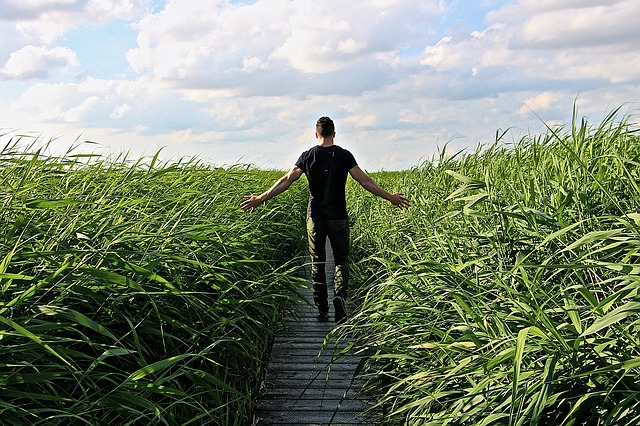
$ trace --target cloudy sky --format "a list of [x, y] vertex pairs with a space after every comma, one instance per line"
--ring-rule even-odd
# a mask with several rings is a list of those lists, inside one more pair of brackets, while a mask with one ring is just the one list
[[153, 154], [162, 147], [164, 158], [196, 157], [219, 165], [253, 164], [259, 167], [289, 169], [301, 152], [314, 144], [315, 119], [326, 114], [336, 121], [338, 144], [352, 151], [362, 168], [371, 171], [409, 168], [431, 158], [441, 150], [455, 151], [493, 142], [497, 130], [512, 129], [506, 140], [518, 140], [522, 135], [543, 133], [544, 124], [570, 124], [575, 103], [579, 115], [594, 122], [621, 105], [636, 122], [640, 90], [640, 1], [634, 0], [74, 0], [3, 0], [0, 4], [0, 130], [11, 135], [26, 134], [52, 140], [51, 151], [63, 151], [80, 140], [98, 142], [87, 149], [116, 153], [128, 150], [136, 156]]

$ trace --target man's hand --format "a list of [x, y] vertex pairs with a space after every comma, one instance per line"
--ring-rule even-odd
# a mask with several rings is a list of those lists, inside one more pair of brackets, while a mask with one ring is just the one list
[[406, 197], [401, 193], [393, 193], [389, 199], [389, 203], [390, 202], [394, 205], [400, 208], [405, 208], [410, 207], [410, 203]]
[[244, 196], [245, 201], [244, 201], [239, 205], [243, 210], [252, 211], [268, 200], [287, 190], [291, 185], [294, 182], [304, 173], [299, 167], [295, 166], [277, 181], [265, 192], [258, 196], [252, 195]]
[[392, 194], [380, 186], [374, 179], [369, 176], [357, 165], [349, 170], [350, 175], [365, 189], [373, 194], [378, 196], [387, 200], [397, 207], [402, 208], [410, 207], [410, 204], [407, 198], [405, 198], [403, 194], [398, 192]]
[[252, 195], [247, 195], [249, 196], [244, 196], [244, 200], [240, 205], [241, 208], [246, 211], [252, 211], [263, 203], [262, 199], [258, 196]]

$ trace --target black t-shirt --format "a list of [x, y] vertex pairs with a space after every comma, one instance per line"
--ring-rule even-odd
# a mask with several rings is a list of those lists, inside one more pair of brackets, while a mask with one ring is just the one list
[[310, 195], [308, 210], [308, 216], [329, 219], [348, 219], [345, 196], [345, 188], [349, 170], [357, 165], [355, 158], [349, 151], [335, 145], [324, 147], [317, 145], [301, 154], [296, 164], [306, 175], [309, 183]]

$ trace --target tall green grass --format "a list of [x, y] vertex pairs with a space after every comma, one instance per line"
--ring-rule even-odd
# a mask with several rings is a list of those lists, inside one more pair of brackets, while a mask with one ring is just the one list
[[576, 117], [571, 128], [550, 128], [546, 134], [527, 137], [508, 145], [498, 133], [495, 144], [474, 152], [439, 158], [404, 173], [377, 173], [375, 178], [388, 188], [406, 193], [414, 207], [400, 212], [370, 198], [354, 186], [350, 192], [354, 219], [354, 276], [360, 287], [361, 310], [343, 329], [357, 337], [358, 347], [373, 354], [367, 367], [389, 423], [431, 425], [616, 425], [640, 423], [640, 261], [640, 139], [636, 130], [616, 109], [596, 127]]
[[0, 156], [0, 303], [0, 423], [17, 425], [60, 424], [154, 424], [176, 425], [197, 424], [241, 425], [249, 423], [272, 335], [286, 308], [296, 300], [298, 255], [302, 252], [304, 206], [291, 208], [305, 198], [296, 188], [253, 214], [246, 214], [237, 207], [244, 194], [261, 191], [281, 174], [241, 167], [215, 168], [190, 159], [164, 163], [157, 157], [132, 161], [125, 155], [113, 158], [68, 154], [56, 157], [43, 154], [47, 149], [16, 135], [7, 135]]
[[[406, 193], [413, 207], [400, 212], [350, 183], [348, 202], [351, 210], [355, 317], [335, 331], [356, 337], [356, 348], [372, 355], [364, 367], [388, 423], [445, 425], [615, 425], [640, 423], [639, 339], [640, 141], [636, 129], [615, 110], [596, 127], [576, 118], [570, 129], [560, 128], [507, 145], [499, 133], [495, 144], [474, 152], [441, 157], [408, 171], [374, 175], [384, 187]], [[259, 193], [282, 174], [240, 167], [215, 168], [194, 160], [108, 158], [73, 154], [52, 157], [36, 144], [24, 146], [24, 137], [7, 135], [0, 156], [0, 319], [0, 424], [249, 424], [274, 328], [297, 297], [299, 257], [304, 248], [305, 185], [298, 184], [251, 215], [237, 208], [243, 194]]]

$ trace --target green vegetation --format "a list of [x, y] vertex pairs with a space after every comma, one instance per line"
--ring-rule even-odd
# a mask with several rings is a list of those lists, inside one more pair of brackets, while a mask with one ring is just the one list
[[[388, 424], [445, 425], [611, 425], [640, 424], [640, 138], [630, 122], [614, 111], [596, 128], [576, 119], [571, 129], [556, 129], [506, 145], [499, 133], [495, 144], [476, 152], [446, 156], [407, 171], [377, 173], [374, 177], [387, 189], [406, 193], [413, 207], [401, 211], [372, 196], [350, 180], [348, 194], [352, 220], [353, 300], [358, 312], [334, 333], [355, 338], [354, 349], [371, 354], [364, 368]], [[0, 154], [0, 350], [0, 424], [181, 424], [249, 425], [273, 333], [284, 312], [298, 299], [300, 261], [305, 252], [304, 219], [307, 191], [303, 181], [250, 215], [237, 208], [244, 194], [261, 192], [283, 173], [238, 167], [214, 168], [194, 160], [161, 163], [156, 159], [130, 161], [126, 156], [113, 159], [81, 155], [47, 156], [34, 147], [20, 147], [25, 138], [10, 137]]]
[[45, 156], [33, 147], [18, 147], [26, 140], [13, 136], [0, 152], [0, 327], [0, 423], [17, 425], [94, 424], [164, 424], [177, 425], [196, 424], [245, 425], [250, 417], [272, 335], [283, 312], [297, 297], [296, 259], [303, 248], [303, 206], [290, 208], [305, 197], [302, 186], [252, 215], [237, 208], [243, 194], [259, 191], [280, 176], [280, 172], [214, 168], [192, 161], [159, 164], [157, 159], [131, 162], [125, 156], [114, 159], [69, 154], [62, 157]]
[[407, 193], [414, 207], [401, 213], [369, 198], [354, 186], [350, 202], [354, 214], [355, 275], [360, 283], [362, 309], [343, 330], [357, 336], [359, 348], [372, 354], [368, 370], [388, 420], [402, 424], [430, 425], [623, 425], [640, 423], [640, 261], [640, 139], [627, 118], [618, 121], [616, 110], [596, 128], [576, 119], [571, 129], [551, 129], [543, 136], [527, 137], [510, 147], [500, 142], [476, 153], [445, 157], [403, 173], [380, 173], [375, 176], [385, 187]]

